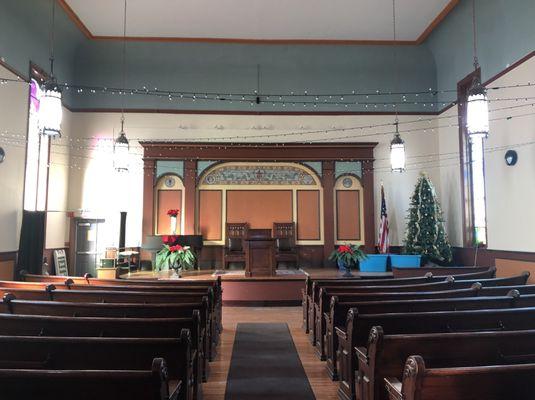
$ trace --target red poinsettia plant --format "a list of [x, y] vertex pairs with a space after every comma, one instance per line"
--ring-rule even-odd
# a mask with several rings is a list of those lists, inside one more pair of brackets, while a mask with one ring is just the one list
[[167, 215], [170, 217], [177, 217], [180, 212], [180, 210], [178, 209], [170, 209], [167, 211]]
[[356, 245], [349, 244], [347, 245], [341, 245], [337, 248], [330, 254], [329, 259], [338, 262], [340, 262], [349, 267], [352, 265], [356, 265], [359, 261], [364, 261], [367, 257], [363, 250], [361, 250], [361, 247]]
[[155, 271], [165, 271], [173, 268], [178, 274], [178, 271], [190, 269], [194, 267], [196, 259], [195, 255], [191, 250], [189, 246], [183, 246], [178, 243], [179, 237], [175, 235], [162, 235], [163, 248], [156, 254], [156, 260]]

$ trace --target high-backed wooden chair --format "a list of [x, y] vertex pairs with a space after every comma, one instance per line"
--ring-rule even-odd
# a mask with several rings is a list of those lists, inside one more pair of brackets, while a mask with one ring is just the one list
[[228, 264], [231, 262], [241, 262], [245, 263], [245, 257], [244, 240], [247, 236], [249, 228], [248, 223], [226, 223], [226, 241], [223, 253], [223, 263], [224, 269], [228, 268]]
[[275, 259], [277, 263], [282, 262], [287, 262], [294, 263], [296, 267], [298, 267], [299, 257], [297, 248], [295, 242], [295, 222], [280, 223], [276, 222], [273, 225], [273, 236], [276, 240], [275, 247]]

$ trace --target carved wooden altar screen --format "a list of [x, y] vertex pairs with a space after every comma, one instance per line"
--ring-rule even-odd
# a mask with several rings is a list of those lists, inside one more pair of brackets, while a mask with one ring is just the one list
[[169, 203], [160, 199], [176, 199], [176, 206], [181, 209], [180, 232], [187, 234], [202, 234], [205, 242], [200, 261], [219, 267], [221, 262], [221, 250], [225, 243], [225, 223], [247, 222], [252, 229], [271, 229], [274, 223], [295, 224], [295, 243], [298, 248], [300, 266], [321, 266], [337, 243], [347, 242], [365, 245], [369, 252], [375, 246], [375, 227], [373, 181], [373, 150], [377, 143], [303, 144], [214, 144], [141, 142], [144, 149], [144, 186], [143, 237], [162, 232], [163, 217], [158, 205]]

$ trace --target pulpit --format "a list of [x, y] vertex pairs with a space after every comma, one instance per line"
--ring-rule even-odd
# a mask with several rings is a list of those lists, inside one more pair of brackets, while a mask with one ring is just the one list
[[271, 229], [250, 229], [247, 236], [244, 240], [245, 246], [245, 274], [247, 277], [276, 276], [275, 248], [275, 240], [271, 235]]

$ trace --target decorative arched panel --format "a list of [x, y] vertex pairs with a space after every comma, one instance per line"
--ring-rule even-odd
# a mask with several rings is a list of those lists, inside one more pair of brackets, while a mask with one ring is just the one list
[[364, 194], [363, 187], [359, 179], [353, 175], [342, 175], [336, 181], [334, 191], [335, 223], [335, 240], [336, 244], [343, 244], [348, 243], [361, 245], [364, 244], [364, 209], [363, 204]]
[[247, 222], [251, 228], [272, 228], [273, 222], [295, 222], [297, 229], [297, 244], [323, 244], [323, 191], [319, 177], [312, 169], [299, 163], [251, 162], [230, 162], [216, 165], [206, 170], [199, 178], [198, 195], [197, 232], [204, 236], [206, 244], [224, 244], [225, 223], [240, 223]]
[[171, 220], [167, 213], [169, 209], [179, 209], [180, 211], [176, 234], [181, 234], [184, 230], [184, 214], [183, 209], [185, 192], [183, 182], [181, 178], [174, 174], [165, 174], [158, 179], [154, 188], [154, 227], [156, 235], [165, 235], [172, 234], [171, 227]]

